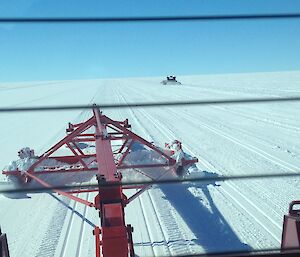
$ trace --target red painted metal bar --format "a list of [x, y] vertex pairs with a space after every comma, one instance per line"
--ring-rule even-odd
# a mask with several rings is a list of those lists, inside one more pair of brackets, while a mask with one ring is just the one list
[[19, 170], [14, 170], [16, 171], [2, 171], [2, 174], [7, 175], [22, 176], [22, 175]]
[[145, 187], [143, 186], [139, 186], [135, 185], [133, 186], [122, 186], [123, 191], [125, 189], [139, 189]]
[[[94, 162], [97, 161], [96, 156], [94, 157], [96, 158], [89, 160], [91, 161], [87, 162], [87, 164], [88, 166]], [[91, 169], [91, 168], [90, 167], [90, 169]]]
[[96, 140], [93, 138], [76, 138], [72, 140], [75, 142], [93, 142]]
[[109, 133], [110, 140], [119, 140], [128, 139], [128, 136], [124, 136], [120, 137], [110, 136], [110, 135]]
[[30, 173], [26, 172], [26, 175], [33, 179], [42, 185], [61, 195], [63, 195], [71, 199], [81, 203], [90, 207], [94, 207], [95, 206], [94, 203], [87, 201], [78, 197], [72, 195], [61, 190], [55, 189], [52, 188], [54, 187], [42, 180]]
[[[134, 140], [131, 140], [131, 141], [127, 147], [126, 151], [124, 153], [118, 163], [117, 167], [117, 169], [119, 165], [121, 165], [128, 154], [130, 150], [132, 145], [133, 145]], [[126, 142], [128, 141], [127, 139]]]
[[97, 161], [99, 169], [99, 174], [98, 178], [99, 184], [99, 194], [96, 196], [95, 201], [96, 208], [100, 209], [102, 240], [102, 251], [103, 257], [128, 257], [129, 249], [129, 238], [127, 229], [125, 225], [124, 214], [124, 206], [126, 204], [121, 185], [112, 187], [101, 187], [100, 184], [101, 177], [108, 183], [121, 181], [121, 177], [117, 172], [117, 168], [114, 159], [110, 140], [106, 128], [106, 123], [102, 121], [102, 116], [98, 108], [93, 110], [96, 119], [97, 125], [96, 124], [95, 138]]
[[28, 173], [30, 173], [34, 172], [34, 168], [36, 167], [43, 161], [67, 142], [70, 142], [72, 138], [76, 137], [79, 134], [89, 128], [94, 124], [96, 118], [92, 117], [91, 118], [84, 123], [83, 123], [75, 130], [69, 134], [64, 138], [48, 150], [44, 155], [40, 157], [38, 161], [32, 165], [28, 171]]
[[97, 225], [93, 231], [94, 236], [95, 236], [96, 252], [96, 257], [100, 257], [100, 247], [101, 243], [100, 238], [101, 231], [99, 227]]
[[123, 133], [121, 132], [108, 132], [109, 135], [123, 135]]
[[123, 127], [111, 119], [104, 115], [103, 116], [102, 115], [103, 119], [107, 124], [112, 124], [121, 130], [126, 134], [130, 136], [131, 138], [136, 140], [147, 146], [151, 149], [157, 152], [161, 155], [163, 156], [169, 161], [170, 165], [177, 163], [175, 162], [177, 161], [163, 152], [146, 140], [129, 130]]
[[85, 163], [80, 156], [73, 148], [70, 144], [70, 143], [67, 142], [66, 144], [70, 150], [71, 150], [74, 155], [78, 157], [79, 162], [82, 164], [85, 169], [88, 169], [87, 165]]
[[94, 138], [94, 134], [92, 133], [85, 133], [77, 135], [77, 137], [90, 137]]
[[146, 186], [141, 189], [133, 195], [132, 196], [128, 198], [127, 203], [130, 203], [131, 202], [144, 192], [152, 187], [152, 185], [147, 185], [149, 186]]
[[97, 192], [100, 190], [96, 189], [88, 189], [84, 190], [83, 189], [79, 190], [69, 191], [67, 193], [69, 194], [82, 193]]
[[42, 157], [46, 157], [51, 155], [51, 154], [57, 150], [67, 142], [70, 142], [72, 138], [74, 138], [84, 131], [90, 128], [95, 122], [95, 118], [93, 117], [90, 118], [90, 119], [80, 125], [77, 129], [70, 133], [66, 136], [60, 141], [55, 145], [52, 147], [47, 151], [45, 153]]
[[121, 153], [125, 147], [128, 142], [129, 139], [126, 139], [120, 148], [117, 153]]
[[[66, 173], [87, 172], [94, 172], [98, 170], [98, 168], [89, 168], [88, 170], [84, 169], [80, 168], [82, 169], [66, 169], [48, 170], [37, 171], [30, 173], [33, 174], [51, 174], [62, 173]], [[3, 171], [2, 174], [9, 175], [18, 175], [16, 176], [23, 175], [19, 172], [21, 171]]]
[[122, 134], [123, 133], [122, 130], [118, 129], [117, 128], [112, 126], [113, 125], [107, 124], [107, 127], [117, 132]]
[[[70, 163], [75, 163], [79, 161], [77, 156], [50, 156], [46, 159], [54, 159], [61, 162]], [[86, 159], [92, 157], [96, 157], [96, 154], [86, 154], [82, 156], [81, 157], [81, 158]]]
[[75, 143], [73, 139], [72, 141], [71, 141], [76, 149], [80, 154], [81, 156], [84, 155], [84, 152], [80, 149], [76, 143], [76, 141]]
[[141, 170], [137, 169], [134, 170], [134, 171], [139, 173], [151, 179], [151, 180], [155, 180], [155, 178], [146, 173]]
[[106, 180], [109, 181], [118, 181], [118, 180], [115, 176], [117, 170], [114, 162], [112, 150], [110, 141], [107, 136], [107, 132], [104, 125], [101, 122], [100, 117], [101, 115], [99, 110], [98, 109], [94, 109], [94, 116], [95, 114], [97, 124], [96, 129], [96, 151], [97, 161], [98, 165], [101, 165], [101, 174], [104, 175]]

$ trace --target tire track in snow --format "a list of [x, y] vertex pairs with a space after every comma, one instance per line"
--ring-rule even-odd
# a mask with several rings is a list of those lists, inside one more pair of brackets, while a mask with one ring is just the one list
[[[199, 122], [202, 126], [207, 127], [211, 129], [220, 136], [222, 136], [241, 146], [245, 146], [247, 150], [251, 149], [251, 151], [258, 154], [273, 163], [279, 165], [284, 168], [296, 173], [297, 172], [296, 167], [295, 165], [286, 162], [274, 156], [273, 156], [258, 148], [246, 143], [243, 143], [239, 140], [230, 136], [226, 135], [221, 135], [224, 134], [224, 133], [217, 129], [211, 127], [206, 124]], [[264, 219], [268, 218], [267, 219], [272, 222], [271, 226], [273, 231], [277, 231], [276, 235], [280, 235], [282, 229], [280, 225], [271, 218], [270, 219], [270, 214], [268, 214], [260, 209], [257, 209]], [[238, 190], [235, 184], [227, 180], [226, 184], [231, 187], [231, 190], [233, 190], [241, 195], [242, 195], [246, 202], [247, 202], [251, 205], [257, 207], [250, 199]], [[209, 163], [207, 162], [214, 170], [219, 171]], [[195, 118], [191, 115], [190, 116], [191, 118]], [[277, 241], [280, 242], [279, 238]], [[194, 121], [190, 121], [193, 122], [196, 124]], [[201, 160], [203, 160], [202, 157]], [[275, 212], [274, 215], [276, 215]], [[261, 152], [256, 152], [259, 151]]]
[[[264, 228], [266, 232], [274, 238], [276, 242], [280, 243], [280, 241], [276, 235], [269, 229], [264, 224], [265, 221], [268, 221], [272, 223], [272, 230], [278, 230], [279, 234], [281, 233], [281, 227], [271, 218], [263, 211], [255, 205], [249, 201], [247, 197], [239, 191], [233, 188], [232, 182], [226, 183], [230, 187], [222, 190], [231, 198], [232, 202], [239, 206], [242, 211], [252, 217], [260, 226]], [[144, 116], [150, 120], [156, 127], [158, 129], [164, 134], [171, 140], [174, 139], [174, 134], [170, 130], [166, 128], [162, 129], [163, 125], [159, 125], [150, 114], [146, 113], [145, 111], [139, 110], [140, 112], [144, 113]], [[203, 162], [203, 158], [199, 156], [203, 164], [208, 168], [214, 171], [219, 171], [214, 167], [207, 161]], [[195, 155], [189, 148], [185, 146], [186, 149], [193, 155]], [[233, 194], [238, 195], [240, 199], [232, 196]], [[246, 206], [243, 203], [245, 201], [250, 204]], [[258, 220], [257, 215], [260, 212], [260, 217]]]
[[[82, 215], [83, 215], [81, 222], [79, 236], [79, 238], [76, 251], [76, 257], [82, 256], [81, 255], [81, 251], [83, 242], [84, 230], [86, 226], [86, 222], [84, 218], [86, 217], [87, 211], [89, 207], [86, 205], [84, 205], [84, 210]], [[88, 201], [90, 194], [91, 193], [86, 193], [86, 199], [84, 199]]]
[[254, 117], [245, 113], [240, 111], [236, 111], [226, 108], [218, 106], [214, 106], [213, 108], [227, 113], [229, 112], [236, 115], [246, 118], [250, 120], [263, 122], [264, 123], [272, 125], [286, 129], [291, 130], [295, 132], [300, 133], [300, 128], [292, 125], [282, 123], [275, 120], [271, 120], [259, 117]]
[[[298, 173], [297, 172], [297, 168], [295, 165], [288, 163], [283, 160], [279, 159], [279, 158], [268, 153], [256, 147], [246, 143], [244, 143], [239, 140], [238, 139], [228, 135], [218, 129], [212, 127], [197, 121], [197, 123], [192, 120], [191, 122], [195, 124], [199, 125], [206, 128], [218, 135], [229, 140], [234, 143], [238, 144], [238, 145], [243, 147], [252, 152], [257, 154], [262, 157], [274, 164], [280, 166], [286, 170], [287, 169], [292, 172]], [[277, 236], [278, 235], [282, 234], [281, 233], [282, 228], [281, 227], [274, 219], [270, 218], [270, 214], [268, 214], [260, 209], [261, 210], [257, 210], [264, 216], [262, 217], [269, 217], [268, 219], [272, 222], [271, 226], [272, 230], [276, 231]], [[231, 188], [233, 190], [238, 193], [242, 194], [232, 182], [227, 181], [227, 183]], [[256, 206], [254, 203], [249, 200], [249, 198], [244, 195], [244, 199], [250, 204], [254, 206]], [[190, 116], [191, 119], [194, 118], [191, 114], [186, 116]], [[273, 217], [277, 215], [277, 213], [273, 213]], [[279, 238], [277, 241], [280, 242]]]
[[[172, 222], [172, 224], [170, 227], [170, 222], [166, 222], [170, 219], [170, 215], [173, 216], [169, 211], [167, 215], [161, 213], [168, 211], [163, 209], [159, 211], [155, 206], [155, 204], [152, 198], [151, 193], [147, 191], [142, 194], [148, 195], [149, 198], [156, 217], [157, 223], [160, 227], [161, 233], [164, 239], [164, 243], [168, 246], [169, 255], [175, 254], [173, 256], [185, 254], [189, 251], [192, 254], [196, 253], [191, 249], [189, 244], [185, 245], [185, 247], [178, 245], [169, 242], [176, 242], [181, 239], [188, 241], [187, 237], [182, 232], [177, 224], [177, 223]], [[131, 108], [128, 108], [131, 116], [137, 123], [146, 135], [150, 135], [150, 141], [154, 141], [154, 139], [143, 125]], [[116, 92], [119, 97], [119, 101], [122, 100], [122, 102], [127, 104], [126, 100], [120, 92]], [[161, 217], [166, 217], [163, 220], [159, 218], [159, 214], [162, 214]], [[168, 226], [163, 226], [163, 224], [168, 224]], [[153, 232], [148, 230], [149, 234]], [[167, 236], [169, 236], [169, 240], [167, 240]], [[141, 196], [137, 198], [140, 199]], [[161, 254], [156, 255], [160, 256]], [[177, 219], [175, 219], [175, 217], [173, 221]]]
[[[226, 133], [225, 137], [227, 140], [231, 140], [231, 142], [236, 143], [240, 146], [241, 146], [250, 151], [262, 157], [271, 163], [276, 164], [274, 165], [280, 166], [284, 169], [283, 171], [289, 170], [289, 171], [297, 173], [299, 169], [295, 165], [288, 163], [287, 162], [260, 149], [251, 145], [242, 142], [236, 138], [228, 136]], [[190, 114], [185, 114], [190, 117], [189, 121], [195, 125], [195, 126], [198, 125], [204, 127], [204, 128], [208, 126], [211, 130], [207, 129], [210, 131], [219, 136], [224, 138], [223, 132], [215, 128], [202, 123], [198, 121], [196, 122], [193, 120], [194, 116]], [[278, 220], [282, 220], [282, 217], [272, 209], [269, 210], [273, 217], [277, 217]], [[280, 237], [281, 232], [281, 228], [278, 224], [278, 222], [276, 223], [273, 218], [272, 220], [275, 222], [271, 222], [278, 228], [277, 230], [276, 228], [278, 237]], [[258, 183], [256, 183], [257, 188], [262, 188], [262, 186]], [[184, 119], [188, 120], [188, 119], [184, 117], [181, 117]], [[272, 202], [272, 198], [269, 198], [271, 202]], [[232, 185], [233, 187], [233, 183], [229, 183]], [[278, 229], [280, 228], [280, 232]], [[270, 213], [269, 216], [271, 216]], [[212, 130], [214, 129], [215, 131]]]
[[[58, 204], [58, 205], [54, 212], [55, 214], [52, 218], [48, 227], [48, 230], [46, 234], [42, 240], [42, 242], [39, 248], [38, 253], [34, 256], [38, 257], [43, 256], [47, 257], [51, 257], [54, 256], [57, 245], [66, 216], [67, 210], [64, 206], [59, 203]], [[70, 203], [69, 199], [66, 198], [67, 203]]]
[[[150, 223], [153, 224], [158, 224], [159, 234], [162, 236], [162, 243], [156, 243], [152, 241], [154, 248], [154, 252], [155, 250], [155, 244], [157, 245], [161, 245], [166, 246], [162, 249], [161, 247], [156, 250], [156, 256], [161, 256], [165, 254], [168, 256], [173, 256], [168, 246], [168, 242], [166, 234], [162, 226], [161, 221], [157, 212], [158, 210], [156, 209], [151, 196], [149, 190], [147, 190], [142, 194], [144, 194], [143, 198], [147, 198], [152, 208], [150, 209], [153, 210], [153, 214], [152, 216], [154, 220], [155, 221]], [[168, 253], [165, 252], [167, 251]]]
[[[278, 239], [279, 237], [275, 235], [272, 231], [276, 231], [276, 235], [281, 235], [281, 227], [268, 215], [260, 208], [259, 208], [255, 205], [249, 203], [248, 197], [241, 193], [232, 182], [226, 182], [227, 186], [227, 192], [228, 190], [232, 192], [233, 190], [238, 194], [244, 199], [244, 201], [248, 202], [252, 208], [253, 211], [251, 212], [253, 217], [257, 216], [257, 210], [260, 214], [262, 220], [266, 220], [266, 219], [270, 221], [272, 229], [271, 230], [269, 229], [261, 223], [269, 235], [270, 234], [274, 238], [276, 242], [280, 243], [280, 239]], [[205, 161], [206, 165], [205, 166], [210, 169], [215, 171], [219, 171], [212, 164], [207, 161]], [[146, 112], [139, 109], [140, 112], [144, 113]], [[169, 135], [174, 133], [172, 133], [168, 128], [169, 132]], [[204, 159], [201, 156], [201, 158], [202, 164]], [[192, 151], [186, 147], [184, 148], [187, 148], [192, 154]], [[248, 209], [244, 205], [243, 209]], [[158, 128], [157, 123], [152, 121], [154, 123], [156, 123], [156, 127]], [[173, 138], [168, 137], [172, 140]], [[231, 201], [235, 202], [233, 199]], [[146, 116], [149, 115], [148, 113]], [[176, 112], [175, 115], [177, 115]], [[164, 127], [166, 126], [165, 124]], [[254, 220], [256, 219], [255, 217]]]
[[[254, 117], [244, 112], [239, 111], [235, 111], [231, 109], [222, 107], [220, 106], [210, 106], [210, 107], [227, 113], [229, 112], [239, 116], [242, 117], [255, 121], [259, 121], [264, 123], [266, 124], [275, 125], [278, 127], [279, 127], [290, 130], [295, 132], [300, 133], [300, 128], [292, 125], [282, 123], [275, 120], [271, 120], [256, 116]], [[195, 99], [186, 95], [178, 94], [176, 91], [176, 95], [179, 96], [180, 96], [184, 99], [188, 98], [191, 100], [195, 100]]]
[[[141, 198], [148, 190], [145, 192], [141, 195], [137, 197], [137, 199], [139, 203], [143, 219], [144, 223], [146, 227], [147, 236], [151, 244], [151, 248], [152, 256], [160, 256], [159, 252], [158, 254], [154, 246], [155, 239], [151, 229], [151, 221], [149, 225], [149, 219], [147, 215], [145, 215], [149, 212], [147, 211]], [[115, 94], [117, 97], [119, 103], [123, 102], [127, 103], [124, 98], [120, 93], [119, 91], [116, 91]], [[136, 119], [136, 117], [133, 113], [130, 107], [129, 110], [129, 111], [133, 118]], [[119, 110], [118, 114], [121, 118], [123, 116]], [[138, 120], [137, 122], [139, 122]], [[144, 131], [145, 133], [145, 130]]]
[[[68, 244], [70, 240], [71, 231], [74, 221], [74, 216], [75, 210], [78, 204], [78, 202], [76, 201], [74, 201], [71, 214], [70, 215], [69, 221], [67, 227], [67, 228], [64, 239], [63, 240], [62, 248], [59, 255], [61, 257], [67, 257], [66, 255], [66, 251]], [[78, 196], [78, 195], [79, 194], [75, 195]]]
[[[249, 151], [253, 152], [266, 159], [276, 164], [293, 172], [299, 172], [299, 167], [298, 167], [283, 160], [275, 156], [268, 153], [263, 150], [256, 147], [248, 143], [242, 142], [239, 140], [228, 135], [229, 134], [225, 135], [225, 133], [210, 126], [201, 122], [197, 121], [197, 123], [193, 120], [198, 117], [189, 113], [185, 113], [186, 116], [190, 117], [190, 119], [186, 119], [188, 122], [193, 123], [196, 125], [199, 125], [208, 129], [212, 132], [229, 140], [239, 145], [244, 148], [248, 149]], [[177, 116], [178, 114], [174, 112], [171, 108], [168, 108], [168, 112], [169, 111], [173, 113]], [[184, 117], [180, 117], [183, 118], [184, 120]], [[213, 107], [216, 108], [218, 107]]]
[[[152, 195], [153, 191], [146, 191], [151, 201], [151, 204], [157, 216], [158, 222], [159, 220], [160, 227], [164, 235], [165, 241], [167, 244], [169, 252], [169, 256], [173, 256], [184, 255], [188, 253], [195, 254], [190, 247], [188, 243], [183, 247], [179, 244], [175, 243], [178, 242], [183, 241], [187, 238], [184, 232], [179, 228], [178, 223], [173, 221], [176, 220], [171, 211], [171, 206], [167, 208], [166, 203], [159, 205], [164, 195], [162, 191], [159, 188], [158, 191], [161, 195], [159, 201], [155, 202]], [[180, 233], [177, 232], [180, 231]]]
[[[209, 130], [213, 131], [214, 129], [218, 131], [219, 132], [214, 132], [220, 136], [223, 132], [223, 137], [224, 137], [242, 146], [268, 160], [271, 160], [268, 158], [273, 158], [274, 162], [278, 164], [278, 165], [282, 167], [286, 167], [288, 166], [291, 168], [286, 168], [293, 172], [300, 172], [299, 171], [299, 167], [298, 167], [287, 162], [275, 156], [268, 153], [263, 150], [252, 145], [241, 141], [236, 138], [230, 136], [222, 131], [210, 126], [205, 123], [201, 122], [197, 120], [197, 125], [206, 126]], [[257, 120], [263, 122], [267, 122], [262, 119], [259, 119], [255, 117], [250, 117], [249, 115], [241, 114], [232, 110], [228, 109], [225, 109], [219, 106], [211, 106], [212, 108], [224, 111], [225, 112], [229, 112], [243, 116], [253, 120]], [[270, 124], [276, 125], [293, 130], [300, 133], [300, 129], [297, 127], [280, 123], [273, 121], [275, 122]], [[185, 112], [184, 114], [189, 117], [190, 117], [189, 122], [196, 123], [194, 118], [200, 118], [190, 113]], [[170, 108], [167, 109], [171, 112], [174, 113], [174, 111]], [[281, 162], [281, 164], [276, 162]], [[297, 169], [295, 170], [293, 171], [293, 169]], [[188, 98], [192, 99], [191, 97]], [[262, 156], [265, 155], [264, 157]]]
[[[85, 249], [89, 244], [91, 240], [88, 234], [88, 238], [85, 232], [87, 225], [94, 228], [95, 226], [90, 220], [86, 218], [88, 211], [90, 207], [73, 200], [70, 201], [74, 204], [71, 206], [67, 206], [69, 212], [68, 214], [68, 218], [65, 223], [64, 232], [64, 238], [61, 238], [60, 243], [57, 248], [55, 255], [55, 257], [86, 256], [87, 252], [83, 252], [83, 249], [90, 251], [90, 248]], [[94, 196], [91, 192], [86, 195], [86, 200], [88, 200], [90, 196]], [[77, 197], [80, 194], [76, 194]], [[95, 249], [93, 244], [93, 249]]]
[[[286, 164], [287, 165], [291, 167], [287, 167], [287, 169], [290, 169], [290, 171], [298, 172], [299, 168], [296, 166], [277, 157], [273, 155], [270, 156], [273, 157], [275, 161], [284, 162], [280, 164], [276, 163], [278, 165], [282, 165], [280, 166], [286, 168]], [[269, 216], [272, 215], [273, 217], [277, 217], [278, 221], [282, 219], [282, 215], [279, 215], [279, 213], [274, 211], [274, 210], [272, 207], [268, 212], [270, 213]], [[195, 118], [198, 118], [199, 120], [199, 116], [197, 116], [193, 113], [188, 113], [192, 119], [185, 119], [190, 122], [194, 122], [195, 126], [199, 124], [195, 123]], [[265, 191], [265, 188], [259, 183], [255, 183], [256, 189], [260, 189], [260, 191]], [[271, 155], [270, 154], [269, 153], [264, 151], [260, 148], [253, 146], [251, 146], [264, 152], [263, 154]], [[245, 130], [242, 130], [240, 129], [241, 132], [249, 135]], [[278, 223], [277, 221], [277, 223], [272, 223], [279, 228]], [[209, 120], [206, 122], [214, 123], [214, 121]], [[213, 106], [211, 107], [217, 109], [220, 108], [222, 107], [216, 107]], [[168, 110], [171, 112], [174, 111], [169, 108]], [[271, 198], [267, 198], [271, 201], [269, 202], [273, 202]], [[286, 192], [287, 191], [281, 193], [284, 195]], [[294, 127], [290, 127], [290, 129], [296, 128]], [[294, 187], [298, 187], [298, 185], [294, 185]], [[282, 208], [282, 211], [285, 210], [285, 208]], [[288, 202], [286, 201], [288, 200], [284, 199], [285, 202]], [[228, 127], [228, 129], [233, 129], [229, 127]], [[266, 145], [267, 147], [267, 143], [265, 142]], [[205, 118], [207, 117], [203, 117], [201, 118]], [[268, 160], [269, 160], [268, 156], [267, 159]], [[233, 182], [232, 185], [233, 186], [234, 186]], [[268, 207], [266, 203], [266, 207]], [[208, 164], [212, 165], [211, 163]], [[237, 189], [236, 185], [235, 188]], [[174, 112], [173, 112], [173, 113], [177, 114]], [[218, 123], [215, 124], [218, 125]], [[240, 142], [242, 142], [241, 139]], [[296, 169], [296, 170], [293, 169], [297, 168]], [[291, 196], [291, 197], [295, 198], [292, 196]]]
[[[143, 205], [141, 200], [141, 196], [139, 196], [138, 199], [141, 209], [141, 210], [143, 217], [144, 222], [145, 222], [147, 234], [151, 242], [152, 245], [154, 241], [151, 233], [149, 227], [149, 225], [146, 218], [145, 213], [146, 213], [145, 210], [144, 205]], [[153, 247], [151, 247], [151, 250], [154, 257], [155, 255]]]
[[254, 146], [248, 143], [242, 142], [239, 140], [221, 131], [206, 124], [200, 123], [202, 122], [197, 122], [197, 124], [224, 138], [254, 153], [271, 162], [289, 171], [297, 173], [300, 169], [298, 167], [283, 160], [266, 152], [265, 151]]

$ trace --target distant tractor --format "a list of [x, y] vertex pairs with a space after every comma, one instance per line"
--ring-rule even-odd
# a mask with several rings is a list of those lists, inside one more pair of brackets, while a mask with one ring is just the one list
[[181, 85], [181, 82], [180, 82], [176, 80], [176, 76], [167, 76], [167, 79], [162, 81], [161, 84], [166, 85], [172, 85], [176, 84]]

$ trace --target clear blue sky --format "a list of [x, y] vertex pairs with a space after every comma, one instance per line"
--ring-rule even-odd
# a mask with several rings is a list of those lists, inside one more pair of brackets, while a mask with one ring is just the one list
[[[294, 70], [300, 70], [300, 20], [293, 20], [261, 21], [183, 22], [167, 23], [109, 24], [0, 24], [0, 82], [17, 81], [102, 78], [164, 75], [172, 74], [185, 75], [194, 74]], [[275, 13], [300, 12], [300, 0], [134, 0], [81, 0], [0, 0], [0, 17], [97, 16], [101, 17], [110, 16], [181, 15], [232, 14]]]

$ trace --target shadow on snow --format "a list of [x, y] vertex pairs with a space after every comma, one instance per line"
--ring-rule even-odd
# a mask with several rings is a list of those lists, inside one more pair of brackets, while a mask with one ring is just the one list
[[[241, 251], [248, 251], [252, 248], [240, 241], [240, 240], [223, 216], [214, 203], [208, 188], [210, 186], [219, 186], [212, 182], [196, 182], [198, 183], [175, 184], [161, 185], [160, 188], [163, 192], [168, 200], [181, 216], [197, 238], [194, 242], [202, 246], [207, 253], [218, 252]], [[197, 190], [201, 190], [208, 201], [210, 206], [210, 210], [201, 202], [199, 198], [194, 196], [189, 190], [190, 186], [196, 188]], [[203, 171], [203, 177], [217, 177], [217, 174], [206, 171]]]

